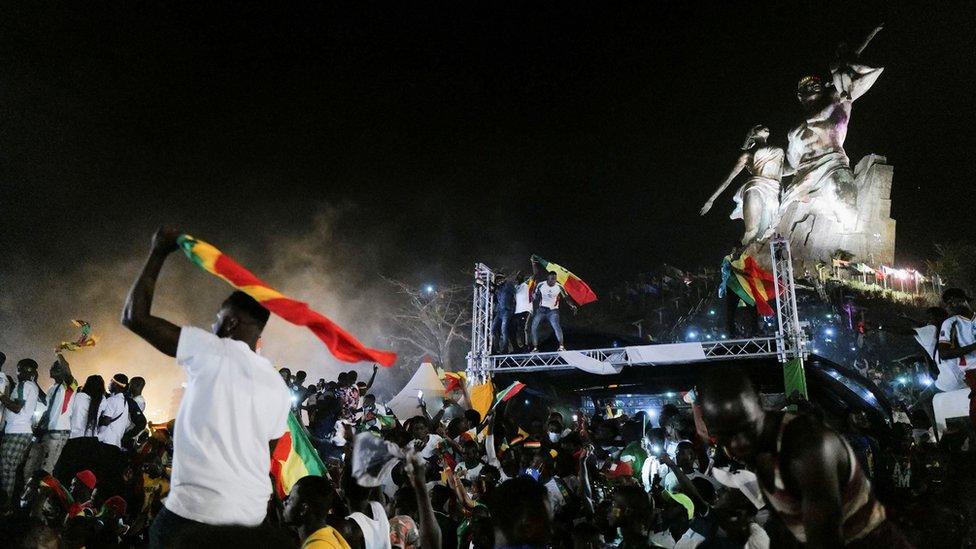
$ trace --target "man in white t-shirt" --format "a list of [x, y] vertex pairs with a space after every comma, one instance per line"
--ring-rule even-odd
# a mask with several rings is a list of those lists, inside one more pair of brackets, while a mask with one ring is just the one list
[[256, 345], [269, 317], [269, 311], [247, 294], [237, 291], [222, 303], [211, 332], [188, 326], [183, 328], [151, 314], [155, 283], [166, 257], [178, 248], [179, 232], [161, 228], [153, 238], [152, 250], [127, 299], [122, 318], [123, 324], [166, 355], [174, 357], [187, 376], [187, 384], [176, 418], [171, 489], [164, 508], [156, 518], [150, 530], [150, 547], [170, 547], [179, 535], [189, 529], [200, 528], [205, 536], [206, 525], [237, 525], [256, 526], [263, 522], [272, 490], [270, 477], [271, 451], [277, 439], [286, 433], [291, 400], [286, 383], [267, 359], [256, 353]]
[[0, 512], [6, 512], [12, 504], [18, 469], [26, 457], [32, 438], [32, 424], [33, 414], [38, 401], [39, 389], [36, 383], [38, 365], [33, 359], [23, 359], [17, 364], [18, 381], [15, 385], [7, 387], [6, 393], [0, 394], [0, 403], [6, 410], [6, 422], [3, 436], [0, 440]]
[[[971, 298], [962, 290], [958, 288], [951, 288], [943, 291], [942, 300], [951, 316], [943, 322], [939, 336], [938, 351], [943, 360], [957, 360], [958, 368], [963, 372], [964, 380], [971, 390], [971, 395], [976, 393], [976, 316], [970, 304]], [[976, 427], [976, 399], [970, 398], [970, 421]]]
[[529, 321], [532, 310], [532, 296], [530, 293], [530, 285], [528, 281], [522, 273], [518, 272], [516, 275], [515, 298], [515, 304], [516, 346], [521, 353], [528, 349], [529, 333], [528, 335]]
[[71, 426], [71, 402], [77, 387], [67, 362], [59, 352], [57, 361], [51, 366], [49, 374], [53, 382], [47, 393], [47, 408], [39, 423], [43, 431], [37, 443], [32, 445], [24, 470], [31, 475], [39, 468], [51, 474], [69, 437]]
[[532, 352], [538, 352], [538, 332], [539, 326], [544, 320], [549, 322], [557, 339], [559, 351], [565, 351], [563, 336], [559, 318], [559, 306], [562, 298], [566, 297], [566, 301], [573, 310], [577, 308], [563, 288], [557, 281], [557, 272], [550, 271], [545, 282], [536, 287], [533, 303], [535, 307], [532, 323], [532, 337], [533, 347]]

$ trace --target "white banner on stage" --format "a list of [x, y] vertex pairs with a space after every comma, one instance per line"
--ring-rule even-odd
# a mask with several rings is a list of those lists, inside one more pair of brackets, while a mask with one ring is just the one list
[[566, 363], [575, 368], [591, 373], [601, 375], [611, 375], [620, 373], [622, 369], [622, 365], [618, 366], [589, 357], [577, 351], [560, 351], [559, 355]]
[[661, 344], [626, 347], [628, 362], [632, 364], [665, 364], [704, 360], [706, 358], [704, 350], [701, 344], [696, 342], [689, 342], [685, 343]]

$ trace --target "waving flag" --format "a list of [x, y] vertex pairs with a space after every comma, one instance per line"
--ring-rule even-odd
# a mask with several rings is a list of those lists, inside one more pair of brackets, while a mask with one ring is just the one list
[[96, 345], [97, 339], [91, 335], [91, 327], [89, 322], [75, 319], [71, 321], [74, 326], [81, 328], [81, 333], [78, 339], [72, 342], [62, 341], [56, 349], [56, 352], [71, 351], [75, 351], [85, 347], [91, 347]]
[[462, 390], [466, 381], [466, 372], [462, 371], [457, 372], [445, 372], [441, 378], [441, 379], [445, 384], [445, 392], [448, 393]]
[[[597, 296], [589, 286], [581, 279], [560, 265], [548, 261], [537, 255], [533, 255], [532, 259], [539, 264], [542, 269], [546, 272], [555, 272], [557, 277], [557, 282], [564, 288], [566, 292], [577, 304], [581, 306], [597, 300]], [[537, 284], [543, 281], [536, 281]]]
[[395, 353], [367, 348], [354, 337], [327, 317], [313, 310], [305, 303], [283, 295], [269, 286], [235, 261], [213, 246], [184, 233], [178, 238], [177, 242], [189, 259], [205, 270], [223, 279], [236, 288], [248, 294], [269, 310], [292, 324], [308, 327], [319, 339], [323, 341], [337, 359], [348, 362], [373, 361], [388, 367], [392, 365], [396, 358]]
[[495, 401], [493, 407], [498, 405], [500, 402], [504, 402], [509, 400], [518, 394], [518, 393], [527, 386], [523, 383], [517, 381], [496, 395]]
[[724, 296], [725, 289], [733, 291], [747, 305], [756, 307], [758, 313], [763, 316], [771, 316], [775, 314], [768, 302], [774, 295], [774, 286], [772, 274], [763, 270], [751, 256], [744, 254], [733, 262], [730, 255], [723, 259], [722, 270], [723, 281], [720, 291], [720, 297]]
[[275, 491], [281, 499], [289, 493], [295, 482], [308, 475], [326, 476], [326, 468], [318, 453], [311, 443], [305, 431], [293, 413], [289, 413], [288, 422], [288, 431], [278, 440], [272, 453], [271, 472], [274, 482]]

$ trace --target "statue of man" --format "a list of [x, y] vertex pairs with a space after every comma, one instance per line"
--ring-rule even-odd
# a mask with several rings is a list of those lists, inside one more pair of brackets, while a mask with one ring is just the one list
[[798, 84], [797, 96], [806, 114], [806, 120], [788, 133], [787, 161], [795, 175], [783, 198], [783, 209], [796, 200], [805, 203], [815, 199], [818, 209], [841, 224], [845, 231], [853, 230], [857, 220], [856, 202], [857, 196], [853, 172], [843, 147], [850, 118], [852, 102], [860, 97], [875, 83], [884, 68], [867, 67], [850, 58], [841, 63], [835, 63], [832, 69], [836, 81], [844, 82], [846, 89], [825, 86], [818, 76], [805, 76]]
[[733, 198], [736, 206], [729, 218], [733, 219], [743, 219], [745, 226], [745, 232], [741, 242], [745, 246], [755, 240], [763, 241], [773, 234], [778, 220], [780, 186], [783, 173], [784, 157], [783, 149], [766, 143], [770, 133], [769, 128], [761, 124], [753, 127], [749, 132], [741, 149], [743, 151], [730, 173], [701, 209], [700, 214], [704, 216], [710, 209], [715, 199], [724, 191], [744, 168], [751, 176], [738, 190]]

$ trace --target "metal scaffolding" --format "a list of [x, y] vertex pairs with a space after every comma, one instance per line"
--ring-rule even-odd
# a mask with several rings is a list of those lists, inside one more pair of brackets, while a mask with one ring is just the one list
[[566, 370], [576, 368], [570, 361], [579, 357], [600, 362], [613, 367], [632, 366], [653, 366], [657, 364], [709, 362], [751, 358], [776, 357], [781, 363], [797, 358], [802, 372], [802, 360], [807, 354], [807, 338], [800, 325], [796, 303], [791, 256], [788, 240], [776, 236], [770, 243], [776, 300], [777, 331], [774, 335], [744, 339], [705, 341], [668, 344], [681, 359], [655, 358], [661, 354], [653, 352], [663, 346], [650, 345], [522, 354], [492, 355], [492, 336], [491, 329], [493, 306], [491, 282], [495, 273], [483, 263], [476, 264], [472, 314], [472, 346], [468, 358], [468, 379], [481, 381], [499, 372], [532, 372]]
[[471, 350], [467, 356], [468, 372], [469, 380], [483, 381], [485, 377], [491, 376], [488, 364], [492, 348], [492, 332], [491, 328], [493, 313], [493, 298], [492, 285], [494, 281], [494, 272], [486, 265], [482, 263], [476, 263], [474, 270], [474, 277], [472, 307], [472, 319]]

